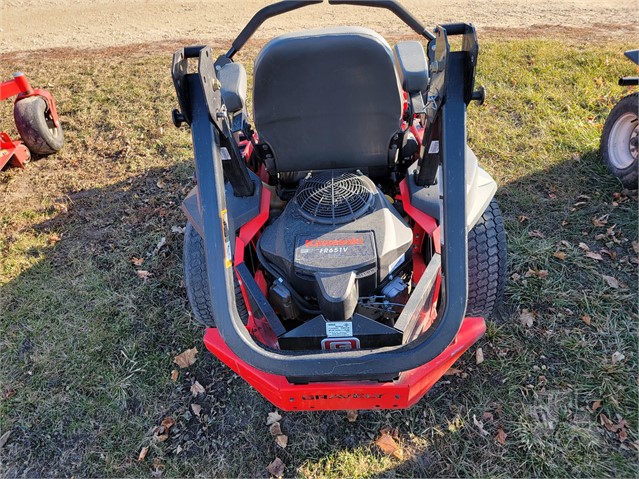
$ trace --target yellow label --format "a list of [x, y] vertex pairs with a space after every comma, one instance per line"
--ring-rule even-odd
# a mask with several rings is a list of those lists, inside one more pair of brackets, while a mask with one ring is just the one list
[[230, 243], [229, 231], [227, 209], [221, 211], [220, 216], [222, 223], [222, 230], [224, 245], [224, 257], [225, 267], [227, 268], [231, 267], [233, 263], [232, 256], [231, 241]]

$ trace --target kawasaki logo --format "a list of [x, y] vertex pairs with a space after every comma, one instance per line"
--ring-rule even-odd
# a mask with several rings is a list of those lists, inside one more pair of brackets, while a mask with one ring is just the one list
[[359, 245], [363, 245], [364, 241], [363, 237], [350, 237], [352, 238], [342, 239], [314, 240], [310, 239], [305, 241], [305, 247], [321, 247], [340, 246]]
[[367, 393], [363, 394], [355, 394], [332, 394], [328, 395], [324, 394], [302, 396], [302, 400], [322, 400], [345, 399], [381, 399], [383, 396], [383, 394], [371, 394]]

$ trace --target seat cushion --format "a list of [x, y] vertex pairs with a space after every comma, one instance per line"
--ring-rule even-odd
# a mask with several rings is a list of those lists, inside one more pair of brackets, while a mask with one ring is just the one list
[[388, 164], [388, 150], [392, 137], [400, 130], [403, 98], [391, 48], [381, 36], [369, 29], [353, 27], [310, 30], [281, 36], [269, 42], [257, 57], [254, 69], [254, 120], [261, 141], [268, 143], [275, 155], [275, 166], [278, 172], [348, 168], [382, 167]]

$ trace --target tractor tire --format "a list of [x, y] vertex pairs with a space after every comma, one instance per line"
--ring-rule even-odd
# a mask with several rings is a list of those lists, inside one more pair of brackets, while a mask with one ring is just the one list
[[624, 186], [633, 189], [637, 187], [638, 175], [639, 129], [638, 111], [639, 107], [639, 93], [634, 93], [623, 98], [617, 103], [610, 113], [604, 125], [602, 133], [600, 148], [602, 160], [612, 174], [618, 178]]
[[[185, 232], [183, 257], [186, 292], [195, 320], [207, 327], [216, 327], [212, 310], [210, 296], [203, 240], [191, 223], [187, 221]], [[235, 276], [234, 286], [237, 309], [242, 321], [246, 326], [248, 320], [248, 313], [240, 287]]]
[[14, 119], [19, 134], [23, 142], [31, 152], [33, 154], [41, 156], [49, 155], [57, 152], [62, 148], [64, 141], [64, 134], [61, 126], [55, 127], [52, 120], [46, 116], [47, 103], [41, 96], [34, 96], [18, 100], [14, 105]]
[[477, 223], [468, 234], [468, 296], [466, 316], [480, 316], [484, 318], [490, 317], [494, 309], [503, 299], [507, 262], [506, 236], [501, 212], [497, 201], [493, 199]]

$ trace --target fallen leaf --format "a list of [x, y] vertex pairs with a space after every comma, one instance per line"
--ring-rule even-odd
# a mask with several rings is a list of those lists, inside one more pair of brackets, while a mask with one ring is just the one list
[[582, 242], [580, 242], [578, 246], [581, 250], [586, 251], [590, 251], [590, 249], [588, 245]]
[[529, 220], [529, 218], [527, 216], [523, 215], [519, 215], [518, 217], [518, 221], [521, 223], [523, 223]]
[[457, 375], [461, 374], [462, 372], [462, 370], [456, 368], [450, 367], [444, 374], [444, 376]]
[[165, 184], [161, 179], [156, 182], [156, 186], [161, 189], [163, 189], [165, 186]]
[[191, 408], [194, 414], [198, 417], [199, 417], [201, 412], [202, 406], [198, 404], [194, 403], [192, 405], [191, 403]]
[[597, 400], [593, 402], [591, 406], [591, 411], [594, 412], [601, 408], [602, 406], [602, 402], [599, 400]]
[[156, 434], [155, 439], [160, 442], [164, 442], [169, 439], [169, 435], [165, 433], [165, 434], [157, 435]]
[[173, 233], [180, 234], [184, 234], [186, 228], [184, 227], [172, 226], [171, 231]]
[[135, 266], [140, 266], [144, 263], [144, 259], [135, 257], [131, 257], [130, 262]]
[[145, 270], [137, 270], [136, 272], [137, 276], [145, 282], [146, 282], [148, 278], [152, 275], [151, 273]]
[[166, 245], [166, 237], [162, 237], [157, 244], [154, 250], [154, 254], [157, 254], [161, 249], [163, 247]]
[[502, 445], [505, 445], [506, 441], [507, 435], [503, 429], [501, 428], [499, 428], [495, 437], [496, 441]]
[[174, 420], [170, 417], [165, 417], [162, 422], [161, 424], [165, 429], [165, 431], [169, 431], [171, 427], [175, 424]]
[[590, 326], [591, 324], [591, 319], [590, 315], [586, 314], [585, 314], [581, 316], [581, 320], [587, 325]]
[[356, 422], [356, 421], [358, 417], [358, 411], [356, 410], [347, 410], [346, 415], [348, 422]]
[[382, 432], [381, 436], [374, 443], [385, 453], [393, 456], [401, 460], [403, 457], [403, 453], [398, 444], [388, 432]]
[[171, 372], [171, 381], [176, 382], [179, 376], [179, 374], [178, 370], [174, 369]]
[[619, 439], [622, 443], [626, 441], [628, 437], [628, 435], [625, 429], [620, 429], [618, 435], [619, 433]]
[[190, 389], [192, 396], [195, 397], [200, 394], [204, 394], [206, 392], [204, 387], [197, 381], [195, 381], [192, 385]]
[[493, 419], [493, 415], [491, 412], [487, 411], [483, 413], [483, 419], [487, 421], [492, 421]]
[[589, 251], [585, 253], [586, 258], [587, 257], [598, 261], [602, 261], [603, 260], [602, 256], [598, 253], [592, 252], [593, 251]]
[[635, 240], [631, 243], [633, 249], [636, 254], [639, 254], [639, 242]]
[[477, 348], [475, 354], [476, 363], [477, 365], [481, 364], [484, 360], [484, 357], [482, 348]]
[[618, 289], [620, 288], [620, 284], [618, 280], [611, 276], [603, 275], [602, 276], [604, 280], [608, 285], [609, 286], [614, 289]]
[[175, 357], [174, 358], [174, 362], [181, 368], [185, 368], [191, 366], [196, 360], [197, 348], [191, 348], [193, 349], [188, 349], [184, 351]]
[[526, 327], [532, 327], [534, 323], [535, 318], [535, 314], [527, 309], [523, 309], [520, 314], [520, 318], [519, 319], [521, 324]]
[[61, 237], [60, 236], [56, 234], [53, 234], [48, 237], [48, 243], [52, 245], [60, 241], [61, 239]]
[[553, 256], [558, 259], [564, 261], [566, 257], [566, 253], [558, 251], [557, 251], [553, 253]]
[[163, 473], [164, 465], [160, 462], [159, 458], [155, 457], [153, 461], [153, 469], [151, 472], [151, 476], [156, 479], [162, 477]]
[[277, 411], [268, 413], [266, 424], [268, 426], [276, 422], [279, 422], [282, 418], [282, 416], [281, 416]]
[[601, 251], [601, 253], [603, 253], [607, 255], [613, 260], [615, 260], [617, 256], [617, 254], [613, 251], [611, 251], [606, 248], [602, 248]]
[[473, 422], [483, 436], [487, 436], [489, 434], [484, 428], [483, 422], [478, 420], [474, 414], [473, 417]]
[[591, 222], [594, 226], [598, 227], [602, 227], [606, 225], [607, 223], [608, 218], [609, 214], [607, 214], [598, 218], [596, 217], [591, 218]]
[[625, 359], [625, 355], [622, 353], [618, 351], [616, 351], [616, 352], [612, 354], [612, 361], [613, 363], [617, 363], [622, 361]]
[[613, 427], [614, 431], [612, 432], [616, 432], [620, 430], [624, 429], [627, 424], [625, 420], [624, 419], [620, 419], [618, 423]]
[[518, 279], [521, 279], [521, 275], [517, 273], [513, 273], [511, 277], [512, 280], [516, 282], [520, 280]]
[[150, 447], [146, 446], [142, 448], [139, 454], [138, 461], [140, 462], [144, 460], [148, 454], [149, 448]]
[[11, 430], [8, 430], [0, 436], [0, 448], [4, 447], [4, 446], [7, 442], [11, 434]]
[[600, 423], [603, 426], [609, 431], [614, 432], [614, 428], [615, 426], [613, 422], [603, 413], [601, 413], [599, 417]]
[[267, 471], [273, 476], [277, 477], [281, 477], [284, 473], [285, 469], [285, 465], [281, 460], [280, 458], [276, 457], [267, 467]]
[[533, 230], [528, 232], [528, 236], [532, 238], [534, 238], [545, 239], [545, 235], [539, 231], [537, 230]]
[[288, 441], [288, 436], [287, 436], [283, 434], [280, 434], [275, 437], [276, 444], [277, 443], [281, 448], [285, 449], [287, 447]]
[[5, 400], [10, 398], [14, 396], [18, 392], [13, 388], [9, 387], [3, 390], [1, 399]]
[[271, 424], [269, 428], [269, 432], [274, 436], [278, 436], [278, 435], [282, 434], [281, 426], [279, 422], [274, 422], [276, 423]]
[[546, 270], [536, 270], [530, 269], [526, 272], [525, 277], [536, 277], [540, 279], [546, 279], [548, 276], [548, 271]]

